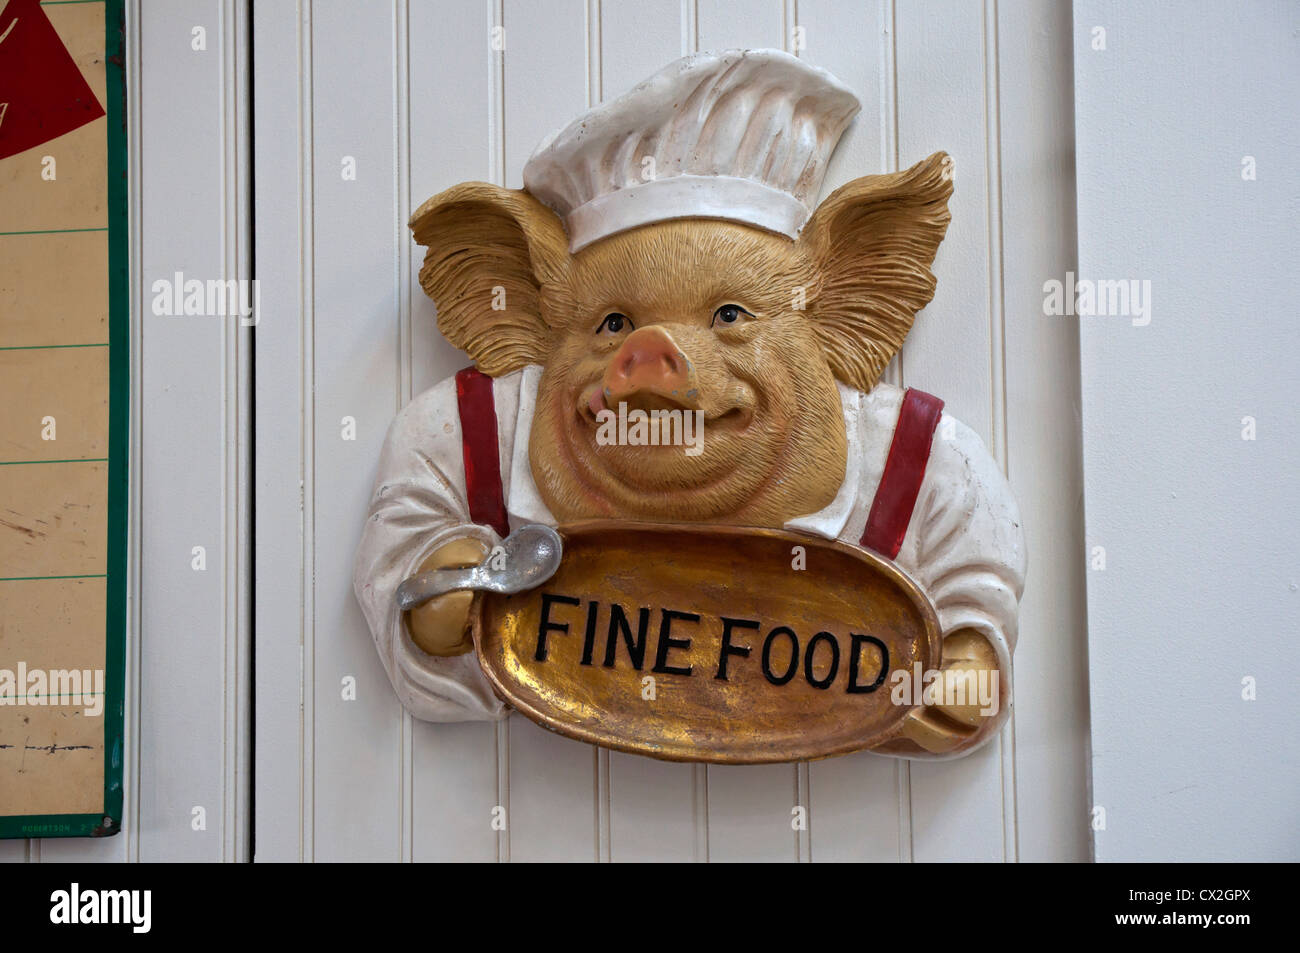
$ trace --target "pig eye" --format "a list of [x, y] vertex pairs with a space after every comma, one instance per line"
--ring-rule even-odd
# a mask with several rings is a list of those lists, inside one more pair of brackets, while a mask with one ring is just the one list
[[613, 312], [605, 316], [597, 330], [597, 333], [608, 332], [614, 334], [621, 333], [625, 328], [633, 330], [634, 326], [631, 320], [624, 314]]
[[715, 312], [711, 326], [716, 326], [719, 321], [725, 324], [733, 324], [738, 320], [742, 314], [752, 317], [753, 315], [742, 307], [734, 304], [727, 304], [718, 308]]

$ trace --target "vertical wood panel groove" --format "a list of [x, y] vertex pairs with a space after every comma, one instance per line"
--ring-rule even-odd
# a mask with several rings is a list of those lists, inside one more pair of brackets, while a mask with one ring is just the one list
[[[1008, 474], [1009, 453], [1007, 431], [1006, 355], [1003, 250], [1003, 232], [1001, 188], [1001, 139], [998, 43], [998, 0], [985, 0], [984, 36], [986, 175], [987, 179], [990, 335], [990, 386], [992, 434], [990, 450], [1004, 474]], [[1013, 711], [998, 741], [1001, 771], [1004, 861], [1018, 860], [1018, 838], [1016, 813], [1014, 717]]]
[[[223, 320], [219, 363], [221, 384], [220, 445], [222, 536], [220, 555], [222, 597], [221, 602], [221, 624], [223, 655], [221, 674], [222, 765], [219, 828], [221, 859], [227, 860], [231, 823], [229, 808], [231, 799], [228, 787], [231, 703], [233, 687], [230, 675], [231, 643], [231, 576], [235, 553], [230, 517], [231, 441], [230, 403], [234, 396], [231, 386], [231, 332], [229, 324]], [[230, 100], [227, 89], [229, 61], [232, 57], [233, 34], [230, 28], [230, 0], [221, 0], [216, 4], [218, 49], [217, 64], [219, 116], [218, 175], [218, 202], [221, 213], [218, 224], [219, 246], [219, 272], [223, 280], [230, 277], [229, 243], [231, 239], [229, 182], [231, 137]]]
[[[492, 164], [489, 181], [498, 185], [505, 185], [505, 106], [504, 51], [493, 51], [493, 55], [489, 57], [489, 86], [491, 119], [489, 123], [489, 129], [493, 137], [489, 145]], [[495, 27], [505, 28], [504, 0], [486, 0], [488, 15], [489, 32]]]
[[796, 766], [795, 781], [795, 807], [804, 809], [803, 828], [795, 831], [795, 862], [812, 862], [814, 858], [812, 852], [812, 828], [815, 821], [812, 798], [810, 766], [808, 762], [801, 762]]
[[[497, 185], [505, 185], [505, 96], [504, 51], [493, 50], [488, 58], [489, 68], [488, 92], [490, 181]], [[495, 734], [497, 777], [497, 806], [504, 810], [506, 822], [497, 837], [498, 862], [509, 862], [511, 858], [511, 829], [513, 822], [510, 804], [510, 737], [508, 717], [496, 723]], [[486, 0], [486, 6], [489, 36], [495, 27], [505, 29], [504, 0]]]
[[[247, 696], [245, 657], [249, 649], [247, 496], [249, 455], [245, 437], [250, 393], [246, 343], [248, 332], [239, 318], [224, 319], [221, 355], [221, 470], [223, 477], [220, 499], [223, 525], [221, 556], [223, 659], [220, 849], [223, 861], [243, 860], [248, 850], [245, 840], [247, 793], [240, 780], [246, 773], [249, 739], [245, 734]], [[243, 50], [244, 5], [236, 0], [225, 0], [218, 6], [218, 35], [221, 45], [218, 67], [220, 123], [219, 169], [220, 223], [220, 273], [223, 280], [248, 278], [247, 244], [241, 240], [247, 226], [245, 164], [248, 157], [246, 135], [241, 126], [247, 94], [247, 77], [236, 55]]]
[[[235, 670], [238, 699], [235, 715], [237, 753], [232, 777], [235, 783], [234, 806], [236, 822], [234, 859], [243, 862], [252, 860], [252, 793], [248, 780], [253, 763], [254, 728], [252, 723], [253, 581], [253, 379], [252, 326], [245, 327], [240, 319], [231, 323], [237, 344], [240, 412], [237, 421], [239, 497], [235, 515], [238, 528], [238, 635], [235, 660]], [[241, 3], [237, 6], [232, 51], [237, 72], [238, 149], [236, 223], [237, 266], [241, 277], [249, 281], [253, 276], [252, 120], [251, 107], [252, 76], [248, 51], [251, 33], [251, 3]]]
[[[880, 36], [881, 64], [880, 76], [881, 152], [881, 172], [895, 172], [900, 168], [899, 140], [898, 132], [900, 124], [897, 55], [897, 13], [895, 0], [880, 0], [880, 18], [885, 27]], [[911, 762], [896, 760], [893, 766], [897, 791], [898, 857], [900, 862], [912, 862], [914, 858], [912, 828]], [[904, 363], [906, 348], [906, 342], [884, 372], [885, 381], [899, 387], [904, 386]]]
[[[794, 862], [812, 862], [812, 837], [813, 809], [811, 797], [811, 770], [807, 761], [795, 764], [794, 781], [794, 809], [802, 808], [804, 815], [803, 828], [794, 830]], [[782, 49], [797, 56], [802, 52], [796, 47], [794, 40], [795, 31], [798, 25], [798, 11], [797, 0], [780, 0], [782, 20]]]
[[602, 40], [602, 0], [587, 0], [585, 27], [586, 33], [587, 77], [588, 86], [587, 91], [588, 109], [603, 101], [603, 81], [602, 72], [603, 64], [601, 44]]
[[709, 811], [708, 774], [706, 765], [698, 764], [692, 766], [693, 815], [695, 836], [695, 862], [708, 863], [710, 859], [709, 850]]
[[[223, 521], [222, 562], [222, 624], [223, 640], [222, 695], [221, 858], [228, 861], [235, 858], [237, 817], [232, 783], [238, 745], [237, 731], [239, 696], [238, 676], [240, 537], [237, 509], [240, 495], [239, 368], [239, 320], [229, 319], [223, 322], [224, 329], [221, 356], [222, 400], [221, 405], [221, 464], [223, 473], [221, 503]], [[238, 215], [236, 203], [238, 192], [238, 150], [237, 107], [229, 87], [235, 81], [236, 13], [233, 0], [225, 0], [218, 6], [218, 30], [221, 46], [217, 61], [221, 125], [219, 154], [220, 172], [220, 273], [223, 280], [241, 276], [237, 267]]]
[[[413, 377], [412, 314], [410, 283], [411, 259], [411, 242], [406, 233], [406, 221], [410, 206], [409, 21], [409, 0], [393, 0], [393, 40], [394, 146], [393, 163], [395, 248], [394, 289], [398, 322], [397, 377], [398, 389], [395, 412], [413, 398]], [[410, 712], [402, 709], [399, 758], [399, 857], [404, 862], [411, 862], [414, 851], [414, 792], [413, 721]]]
[[303, 609], [300, 635], [301, 659], [299, 678], [302, 703], [301, 738], [301, 858], [307, 862], [315, 860], [315, 636], [315, 454], [314, 305], [315, 277], [314, 221], [314, 125], [312, 0], [300, 0], [299, 43], [299, 202], [301, 218], [299, 226], [301, 316], [300, 321], [300, 399], [302, 415], [300, 438], [302, 525], [302, 577]]
[[[812, 862], [812, 826], [814, 822], [811, 788], [811, 771], [808, 762], [802, 762], [796, 765], [795, 776], [794, 806], [804, 810], [804, 829], [795, 831], [795, 862]], [[799, 24], [797, 0], [782, 0], [782, 49], [800, 57], [801, 51], [794, 43], [795, 32]]]
[[[707, 863], [710, 858], [709, 817], [709, 789], [708, 766], [704, 764], [692, 765], [693, 817], [696, 839], [696, 861]], [[681, 54], [685, 56], [698, 51], [699, 45], [698, 8], [696, 0], [681, 0]]]
[[[225, 519], [224, 563], [226, 664], [225, 669], [223, 760], [223, 817], [222, 860], [229, 861], [242, 859], [236, 774], [241, 744], [239, 735], [242, 694], [240, 682], [241, 639], [246, 634], [242, 621], [241, 577], [244, 566], [240, 513], [244, 486], [241, 462], [247, 448], [240, 418], [244, 405], [241, 374], [243, 329], [238, 318], [227, 320], [224, 375], [227, 391], [223, 406], [223, 453], [226, 477], [223, 483], [223, 511]], [[222, 203], [224, 211], [222, 255], [222, 278], [247, 278], [240, 261], [240, 182], [239, 153], [241, 144], [239, 94], [232, 95], [231, 85], [238, 83], [236, 51], [239, 46], [239, 5], [233, 0], [227, 0], [222, 15], [223, 182]]]
[[[897, 14], [895, 0], [880, 0], [880, 17], [885, 27], [881, 35], [880, 107], [881, 115], [881, 171], [886, 173], [898, 171], [900, 167], [899, 140], [899, 89], [897, 59]], [[903, 387], [903, 373], [904, 357], [907, 347], [906, 340], [886, 370], [884, 375], [886, 382]]]
[[612, 861], [611, 828], [610, 824], [611, 812], [611, 803], [609, 750], [593, 746], [594, 826], [595, 861], [607, 863]]
[[[609, 862], [612, 856], [611, 829], [610, 751], [593, 745], [594, 791], [594, 831], [595, 859], [599, 862]], [[589, 109], [599, 104], [603, 99], [602, 54], [602, 0], [587, 0], [584, 24], [587, 65], [587, 105]]]
[[497, 774], [497, 805], [504, 810], [507, 825], [498, 832], [498, 862], [508, 863], [511, 858], [510, 825], [512, 821], [509, 786], [510, 780], [509, 753], [510, 745], [509, 722], [506, 717], [496, 723], [495, 739]]

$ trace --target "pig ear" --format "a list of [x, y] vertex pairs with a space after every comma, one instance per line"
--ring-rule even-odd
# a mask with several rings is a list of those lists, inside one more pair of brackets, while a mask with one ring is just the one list
[[821, 275], [815, 301], [810, 304], [817, 332], [836, 378], [863, 391], [870, 389], [902, 343], [918, 311], [932, 299], [937, 284], [930, 268], [951, 218], [946, 204], [953, 191], [950, 158], [940, 151], [907, 170], [892, 174], [861, 177], [837, 189], [819, 206], [799, 237]]
[[416, 242], [428, 248], [419, 276], [421, 286], [437, 307], [437, 324], [448, 341], [467, 352], [487, 375], [498, 376], [548, 358], [551, 336], [540, 309], [541, 286], [562, 280], [569, 262], [566, 236], [557, 215], [526, 192], [483, 183], [462, 183], [426, 201], [409, 221]]

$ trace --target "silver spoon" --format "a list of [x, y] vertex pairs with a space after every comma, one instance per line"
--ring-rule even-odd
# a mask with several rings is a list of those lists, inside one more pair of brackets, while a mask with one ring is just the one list
[[460, 569], [433, 569], [408, 578], [397, 588], [396, 597], [399, 608], [404, 611], [420, 605], [436, 597], [455, 591], [469, 590], [513, 594], [537, 587], [552, 577], [558, 569], [562, 558], [562, 540], [552, 527], [538, 524], [529, 524], [519, 528], [503, 541], [504, 567], [496, 570], [490, 566], [490, 558], [477, 566]]

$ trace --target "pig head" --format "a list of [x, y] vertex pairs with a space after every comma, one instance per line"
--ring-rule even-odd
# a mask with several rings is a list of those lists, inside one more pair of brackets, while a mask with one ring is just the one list
[[[930, 268], [949, 221], [950, 164], [940, 152], [903, 172], [858, 178], [835, 191], [819, 206], [795, 240], [751, 226], [700, 217], [658, 222], [611, 235], [572, 254], [559, 217], [529, 193], [481, 183], [463, 183], [429, 200], [411, 218], [415, 239], [428, 249], [420, 274], [421, 285], [435, 303], [440, 330], [488, 375], [499, 376], [534, 363], [543, 367], [529, 449], [532, 473], [545, 503], [560, 521], [597, 517], [777, 526], [829, 504], [845, 477], [846, 435], [837, 383], [869, 392], [936, 288]], [[698, 453], [688, 455], [682, 446], [611, 445], [597, 439], [600, 413], [623, 409], [701, 411], [704, 436]]]

